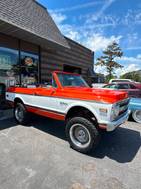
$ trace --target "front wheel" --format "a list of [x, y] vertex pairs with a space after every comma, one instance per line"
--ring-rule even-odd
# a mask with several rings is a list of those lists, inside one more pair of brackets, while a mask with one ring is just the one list
[[66, 135], [71, 147], [76, 150], [82, 153], [87, 153], [98, 144], [100, 136], [98, 129], [95, 126], [92, 122], [85, 118], [79, 117], [74, 117], [67, 122], [66, 127]]
[[25, 104], [20, 103], [16, 103], [15, 106], [14, 111], [14, 115], [15, 119], [19, 124], [26, 125], [28, 121], [28, 117], [29, 119], [28, 114], [28, 113], [24, 105]]
[[136, 110], [132, 112], [132, 117], [134, 120], [135, 121], [138, 123], [141, 123], [141, 110]]

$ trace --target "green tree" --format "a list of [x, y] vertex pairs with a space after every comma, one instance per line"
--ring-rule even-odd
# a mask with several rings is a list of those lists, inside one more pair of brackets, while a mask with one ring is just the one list
[[126, 79], [131, 79], [138, 82], [141, 82], [141, 70], [137, 70], [139, 71], [135, 71], [126, 73], [119, 78]]
[[103, 52], [104, 55], [98, 58], [97, 59], [96, 65], [105, 66], [107, 70], [108, 75], [108, 79], [111, 79], [113, 77], [114, 73], [114, 69], [117, 68], [122, 68], [123, 66], [116, 62], [115, 59], [116, 57], [120, 57], [121, 58], [123, 54], [123, 53], [121, 49], [118, 44], [118, 42], [117, 44], [114, 40], [114, 42], [111, 43], [113, 44], [108, 45], [106, 49]]

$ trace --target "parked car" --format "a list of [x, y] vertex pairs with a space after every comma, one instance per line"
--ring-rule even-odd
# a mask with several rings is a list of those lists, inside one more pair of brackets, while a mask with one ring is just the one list
[[116, 83], [108, 84], [102, 87], [105, 88], [117, 90], [120, 90], [128, 92], [129, 97], [140, 98], [141, 98], [141, 88], [138, 87], [135, 83], [131, 82], [118, 82]]
[[125, 83], [123, 82], [129, 82], [136, 86], [138, 86], [136, 87], [141, 89], [141, 83], [139, 82], [134, 81], [130, 79], [111, 79], [109, 82], [109, 84], [116, 83], [120, 83], [118, 82], [123, 83], [121, 82]]
[[135, 82], [133, 80], [129, 79], [112, 79], [108, 82], [110, 83], [123, 82]]
[[129, 105], [129, 110], [131, 111], [131, 115], [134, 120], [135, 121], [139, 123], [141, 123], [141, 99], [139, 98], [131, 98]]
[[141, 83], [137, 82], [132, 83], [138, 88], [141, 89]]

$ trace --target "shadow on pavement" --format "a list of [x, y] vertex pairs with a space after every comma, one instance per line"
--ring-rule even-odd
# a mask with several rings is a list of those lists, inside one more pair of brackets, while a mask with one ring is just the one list
[[141, 137], [140, 132], [126, 128], [119, 127], [117, 130], [111, 133], [103, 133], [102, 135], [102, 139], [99, 144], [97, 148], [93, 151], [89, 155], [93, 157], [102, 159], [103, 158], [106, 156], [120, 163], [123, 163], [130, 162], [133, 160], [137, 153], [140, 148], [141, 144]]
[[59, 121], [43, 117], [38, 116], [34, 116], [33, 114], [32, 120], [33, 119], [31, 124], [35, 127], [33, 128], [36, 128], [42, 131], [52, 135], [59, 138], [63, 140], [66, 140], [65, 131], [65, 125], [63, 121]]
[[2, 130], [10, 128], [16, 126], [17, 124], [13, 118], [9, 118], [11, 119], [1, 120], [0, 121], [0, 130]]
[[[134, 158], [139, 150], [141, 145], [141, 137], [140, 132], [126, 128], [120, 127], [117, 130], [111, 133], [103, 133], [99, 144], [96, 149], [94, 149], [86, 156], [102, 159], [107, 156], [107, 157], [120, 163], [122, 163], [131, 162]], [[65, 130], [65, 126], [63, 122], [53, 120], [38, 116], [34, 116], [32, 117], [31, 118], [31, 126], [42, 131], [62, 139], [66, 141]], [[17, 125], [13, 118], [8, 120], [0, 121], [0, 130], [5, 129], [16, 126]]]
[[[119, 127], [116, 131], [109, 133], [103, 133], [101, 137], [101, 140], [97, 148], [93, 150], [92, 151], [88, 156], [89, 156], [102, 159], [106, 156], [109, 158], [121, 163], [124, 163], [132, 161], [136, 155], [141, 145], [141, 139], [140, 132], [126, 128]], [[56, 137], [58, 137], [64, 140], [66, 140], [65, 133], [65, 126], [63, 122], [56, 121], [49, 119], [36, 117], [34, 121], [34, 127], [50, 134]]]

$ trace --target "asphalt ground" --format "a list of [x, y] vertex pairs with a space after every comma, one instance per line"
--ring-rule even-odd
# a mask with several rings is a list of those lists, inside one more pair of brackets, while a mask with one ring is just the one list
[[33, 117], [31, 119], [31, 123], [28, 127], [17, 125], [14, 119], [1, 120], [0, 123], [0, 189], [141, 189], [141, 183], [141, 125], [131, 121], [118, 128], [115, 132], [103, 134], [101, 141], [97, 148], [87, 155], [77, 152], [70, 148], [65, 136], [64, 125], [62, 122], [52, 120], [41, 117]]

